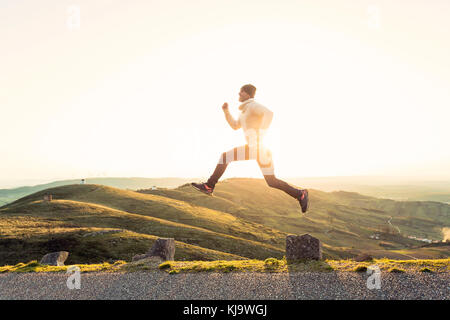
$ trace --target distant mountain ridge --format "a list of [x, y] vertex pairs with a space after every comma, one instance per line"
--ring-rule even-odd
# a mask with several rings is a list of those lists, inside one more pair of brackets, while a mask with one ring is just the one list
[[361, 194], [379, 198], [383, 198], [402, 201], [435, 201], [439, 202], [450, 203], [450, 180], [436, 181], [432, 181], [412, 179], [402, 179], [367, 177], [327, 177], [325, 178], [289, 178], [285, 180], [291, 183], [301, 185], [306, 187], [313, 188], [328, 192], [342, 190], [354, 192]]
[[[343, 190], [373, 197], [404, 201], [435, 201], [450, 204], [450, 181], [437, 181], [401, 180], [387, 179], [372, 177], [323, 177], [311, 178], [290, 178], [284, 179], [288, 182], [306, 188], [312, 188], [329, 192]], [[198, 178], [179, 178], [175, 177], [159, 178], [127, 177], [94, 177], [86, 179], [86, 183], [99, 184], [118, 188], [135, 190], [151, 188], [153, 186], [168, 188], [175, 188], [188, 182], [197, 181], [201, 180]], [[69, 179], [30, 186], [26, 186], [0, 189], [0, 206], [32, 193], [49, 188], [63, 185], [80, 183], [80, 179]]]

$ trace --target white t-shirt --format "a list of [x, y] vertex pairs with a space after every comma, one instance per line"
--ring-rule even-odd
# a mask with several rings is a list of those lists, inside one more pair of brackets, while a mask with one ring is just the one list
[[241, 112], [237, 120], [234, 119], [227, 108], [224, 111], [226, 119], [230, 126], [235, 130], [242, 128], [248, 144], [252, 145], [256, 143], [262, 143], [262, 139], [270, 125], [273, 117], [273, 112], [268, 109], [268, 108], [257, 102], [252, 97], [242, 103], [239, 107]]

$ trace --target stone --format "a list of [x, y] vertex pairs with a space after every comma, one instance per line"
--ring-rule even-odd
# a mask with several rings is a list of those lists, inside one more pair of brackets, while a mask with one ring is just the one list
[[315, 238], [308, 234], [302, 235], [288, 235], [286, 238], [286, 258], [288, 261], [303, 260], [318, 260], [322, 259], [322, 245], [319, 239]]
[[69, 252], [65, 251], [60, 251], [58, 252], [49, 253], [45, 255], [44, 255], [42, 259], [40, 260], [40, 264], [44, 265], [59, 266], [64, 266], [64, 263], [67, 258], [69, 254]]
[[164, 260], [174, 260], [175, 248], [175, 242], [173, 238], [158, 238], [152, 247], [147, 254], [147, 256], [158, 256], [162, 258]]
[[173, 238], [158, 238], [155, 242], [152, 247], [148, 252], [144, 254], [140, 254], [133, 256], [132, 261], [136, 261], [144, 259], [151, 257], [156, 256], [160, 258], [164, 261], [169, 260], [174, 260], [175, 248], [175, 242]]

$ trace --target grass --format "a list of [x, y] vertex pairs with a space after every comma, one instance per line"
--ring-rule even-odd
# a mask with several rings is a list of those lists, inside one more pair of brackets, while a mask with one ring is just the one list
[[371, 262], [357, 262], [350, 260], [337, 260], [309, 261], [289, 263], [284, 259], [269, 258], [263, 261], [261, 260], [250, 260], [228, 261], [221, 260], [215, 261], [167, 261], [159, 265], [159, 269], [163, 271], [170, 272], [174, 271], [179, 272], [226, 272], [234, 271], [239, 272], [329, 272], [333, 271], [340, 272], [366, 272], [368, 267], [373, 265], [377, 265], [381, 271], [390, 272], [426, 272], [422, 270], [425, 268], [431, 272], [450, 272], [450, 259], [426, 260], [405, 260], [375, 259]]
[[[281, 268], [279, 261], [285, 252], [285, 238], [288, 233], [300, 234], [308, 233], [322, 241], [323, 258], [335, 261], [350, 258], [362, 252], [372, 255], [376, 258], [407, 259], [413, 258], [428, 259], [447, 258], [450, 254], [450, 247], [422, 248], [418, 242], [399, 235], [386, 233], [377, 241], [368, 237], [385, 225], [388, 217], [394, 216], [393, 223], [408, 232], [414, 231], [435, 237], [443, 225], [449, 225], [449, 205], [434, 203], [416, 203], [388, 201], [346, 192], [324, 192], [310, 189], [310, 198], [313, 205], [307, 215], [300, 215], [298, 203], [283, 192], [269, 187], [262, 179], [244, 179], [232, 178], [220, 182], [217, 186], [214, 197], [207, 197], [187, 185], [172, 189], [162, 189], [138, 192], [93, 184], [61, 186], [40, 191], [0, 208], [0, 261], [6, 264], [15, 264], [20, 261], [39, 260], [45, 253], [64, 250], [71, 252], [66, 264], [109, 263], [121, 259], [129, 261], [133, 255], [147, 252], [157, 237], [170, 237], [176, 240], [175, 260], [204, 261], [251, 259], [262, 260], [264, 270], [277, 270]], [[91, 232], [120, 230], [121, 231], [92, 236], [85, 236]], [[41, 199], [46, 192], [53, 194], [53, 201], [47, 203]], [[385, 243], [390, 247], [380, 247], [380, 243]]]
[[[45, 192], [52, 193], [55, 200], [71, 200], [76, 203], [87, 205], [96, 205], [95, 211], [102, 208], [108, 210], [113, 209], [118, 210], [120, 214], [126, 213], [155, 218], [162, 222], [168, 221], [178, 223], [177, 227], [184, 226], [196, 227], [234, 236], [259, 241], [266, 241], [273, 238], [280, 244], [284, 239], [284, 234], [276, 230], [240, 219], [228, 213], [200, 206], [196, 206], [191, 203], [162, 196], [150, 194], [146, 194], [99, 185], [69, 185], [45, 190], [21, 199], [7, 207], [12, 208], [21, 207], [23, 212], [23, 205], [28, 205], [37, 200], [41, 200]], [[42, 203], [41, 209], [50, 203]], [[62, 209], [67, 210], [70, 203]]]
[[[191, 260], [202, 259], [208, 260], [225, 259], [234, 259], [238, 257], [259, 259], [269, 256], [282, 257], [285, 234], [273, 229], [237, 218], [230, 214], [197, 206], [178, 200], [96, 185], [69, 185], [40, 192], [21, 199], [1, 209], [0, 227], [4, 240], [0, 240], [0, 259], [9, 263], [30, 259], [38, 259], [41, 252], [45, 254], [48, 249], [35, 248], [45, 242], [45, 238], [65, 238], [64, 234], [80, 231], [76, 237], [70, 239], [71, 244], [66, 248], [57, 249], [71, 252], [70, 258], [78, 254], [76, 261], [87, 262], [99, 262], [112, 259], [131, 259], [131, 257], [120, 255], [131, 250], [128, 249], [117, 252], [119, 247], [111, 241], [102, 245], [97, 252], [91, 252], [88, 257], [77, 250], [92, 238], [83, 236], [89, 228], [106, 229], [119, 229], [144, 236], [174, 238], [180, 243], [195, 246], [198, 250], [184, 250], [189, 252], [184, 258]], [[39, 252], [34, 256], [23, 256], [27, 250], [11, 250], [11, 241], [20, 248], [27, 248], [31, 252]], [[52, 193], [55, 199], [50, 202], [43, 201], [41, 195], [47, 192]], [[198, 247], [206, 249], [200, 256]], [[133, 237], [124, 242], [136, 242]], [[1, 252], [8, 252], [7, 257], [1, 256]], [[148, 247], [137, 252], [135, 254], [147, 251]], [[98, 257], [98, 261], [92, 261], [93, 257]], [[125, 240], [129, 235], [121, 235]]]
[[[9, 265], [0, 267], [0, 273], [7, 273], [12, 272], [16, 273], [39, 272], [66, 272], [70, 266], [55, 266], [41, 265], [35, 260], [25, 263], [19, 263], [15, 265]], [[126, 261], [119, 260], [111, 264], [106, 262], [101, 264], [76, 264], [75, 266], [80, 267], [80, 272], [113, 272], [120, 271], [122, 266], [126, 264]]]
[[[7, 264], [15, 264], [20, 261], [39, 260], [44, 255], [49, 252], [62, 251], [70, 251], [69, 256], [65, 264], [94, 264], [106, 262], [112, 263], [117, 260], [125, 260], [130, 261], [135, 254], [142, 254], [148, 251], [158, 237], [153, 235], [142, 233], [137, 233], [125, 230], [94, 235], [96, 232], [111, 231], [109, 228], [83, 228], [73, 227], [66, 230], [52, 230], [51, 239], [48, 235], [42, 234], [37, 234], [29, 236], [21, 241], [14, 239], [5, 238], [0, 240], [0, 260]], [[185, 243], [177, 240], [175, 242], [176, 248], [175, 259], [180, 261], [185, 260], [235, 260], [244, 259], [244, 257]], [[24, 254], [24, 249], [30, 253]], [[4, 259], [2, 253], [5, 255]]]
[[367, 266], [359, 265], [355, 267], [354, 270], [356, 272], [366, 272], [367, 270]]
[[329, 261], [330, 265], [336, 270], [341, 271], [355, 271], [362, 272], [366, 271], [369, 266], [377, 265], [381, 271], [392, 272], [420, 272], [424, 268], [426, 268], [433, 272], [450, 272], [450, 258], [442, 259], [428, 259], [406, 260], [398, 260], [382, 258], [382, 259], [375, 259], [370, 262], [356, 262], [349, 260]]
[[[449, 224], [450, 206], [441, 203], [429, 202], [395, 201], [364, 196], [356, 193], [346, 192], [325, 192], [310, 189], [310, 199], [313, 204], [307, 216], [299, 216], [298, 203], [282, 192], [268, 187], [264, 180], [248, 178], [231, 178], [220, 182], [216, 187], [214, 199], [203, 197], [187, 186], [181, 186], [175, 189], [153, 190], [147, 190], [146, 193], [182, 200], [200, 206], [231, 213], [247, 220], [262, 224], [289, 233], [309, 233], [326, 243], [334, 247], [362, 247], [366, 249], [380, 250], [379, 242], [383, 241], [395, 248], [402, 248], [421, 245], [419, 241], [409, 239], [404, 236], [396, 236], [397, 231], [386, 228], [390, 234], [383, 234], [379, 241], [371, 240], [369, 236], [382, 230], [389, 226], [386, 221], [393, 215], [392, 223], [407, 234], [414, 234], [419, 233], [435, 239], [441, 238], [441, 227]], [[439, 258], [435, 254], [431, 253], [430, 258]], [[405, 258], [400, 256], [395, 258]]]
[[[172, 274], [195, 272], [220, 272], [224, 273], [233, 272], [345, 272], [366, 272], [367, 268], [374, 265], [378, 266], [381, 271], [393, 273], [416, 272], [450, 272], [450, 259], [422, 260], [405, 260], [375, 259], [371, 262], [357, 262], [350, 260], [326, 260], [318, 261], [312, 260], [292, 263], [288, 262], [284, 259], [269, 258], [265, 260], [227, 260], [205, 261], [167, 261], [163, 262], [156, 258], [150, 258], [128, 263], [122, 260], [119, 260], [113, 263], [89, 264], [76, 264], [80, 269], [81, 272], [125, 272], [148, 271], [160, 271]], [[36, 260], [25, 263], [21, 263], [0, 267], [0, 273], [11, 272], [65, 272], [69, 266], [50, 266], [40, 265]]]

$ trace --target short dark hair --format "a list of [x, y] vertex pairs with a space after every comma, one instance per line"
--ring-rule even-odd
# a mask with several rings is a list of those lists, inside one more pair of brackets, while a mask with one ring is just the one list
[[251, 98], [254, 98], [256, 90], [256, 87], [250, 84], [247, 84], [243, 86], [242, 85], [241, 90], [242, 90], [248, 94], [249, 94]]

